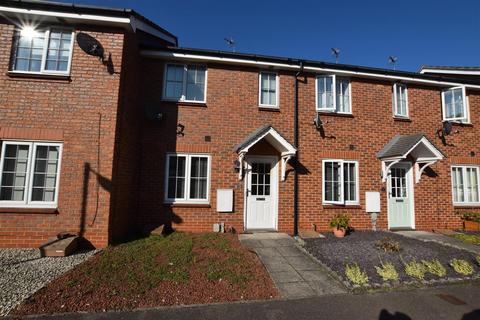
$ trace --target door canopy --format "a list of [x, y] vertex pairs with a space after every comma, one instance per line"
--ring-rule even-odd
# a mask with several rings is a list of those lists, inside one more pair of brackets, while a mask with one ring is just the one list
[[296, 155], [297, 149], [290, 143], [271, 125], [267, 125], [257, 129], [253, 132], [235, 147], [235, 152], [237, 152], [239, 156], [240, 167], [239, 174], [239, 180], [243, 179], [244, 157], [254, 145], [264, 139], [280, 153], [281, 157], [281, 180], [284, 181], [286, 174], [286, 165], [291, 158]]
[[414, 135], [397, 135], [384, 146], [377, 154], [377, 158], [382, 161], [382, 181], [385, 182], [390, 168], [395, 164], [403, 160], [410, 159], [414, 162], [415, 172], [415, 182], [418, 183], [420, 181], [422, 173], [427, 167], [444, 158], [442, 152], [438, 149], [428, 140], [424, 134], [418, 134]]

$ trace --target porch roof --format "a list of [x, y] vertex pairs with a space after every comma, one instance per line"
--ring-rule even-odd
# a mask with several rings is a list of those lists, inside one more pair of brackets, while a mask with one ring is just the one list
[[388, 142], [377, 154], [377, 158], [384, 160], [404, 159], [409, 155], [413, 156], [417, 160], [441, 160], [444, 156], [442, 152], [438, 149], [427, 139], [425, 135], [421, 133], [422, 134], [408, 135], [397, 135]]
[[284, 156], [292, 156], [296, 154], [296, 148], [281, 135], [272, 125], [268, 124], [259, 128], [254, 131], [249, 135], [233, 149], [240, 154], [244, 154], [248, 152], [250, 148], [263, 139], [264, 139], [269, 143]]

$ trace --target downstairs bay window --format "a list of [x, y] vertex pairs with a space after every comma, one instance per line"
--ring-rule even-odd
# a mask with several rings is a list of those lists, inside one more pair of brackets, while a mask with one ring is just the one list
[[453, 203], [463, 205], [461, 204], [469, 205], [473, 204], [477, 205], [480, 204], [479, 195], [479, 167], [475, 166], [452, 166], [452, 185]]
[[175, 203], [208, 204], [209, 200], [210, 176], [210, 156], [206, 155], [188, 154], [168, 154], [166, 161], [166, 175], [165, 198], [165, 203]]
[[354, 161], [336, 160], [323, 160], [323, 204], [338, 204], [353, 205], [359, 203], [359, 194], [358, 171], [358, 162]]
[[57, 208], [57, 203], [59, 179], [62, 145], [58, 143], [13, 141], [4, 141], [2, 145], [0, 165], [1, 170], [0, 181], [0, 206], [6, 207]]

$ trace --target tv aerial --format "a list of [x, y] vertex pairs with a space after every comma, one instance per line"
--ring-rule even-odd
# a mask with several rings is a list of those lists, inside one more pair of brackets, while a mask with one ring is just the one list
[[331, 54], [335, 56], [335, 63], [339, 64], [338, 63], [338, 57], [339, 59], [340, 49], [338, 48], [331, 48]]
[[389, 64], [393, 65], [393, 70], [396, 70], [396, 63], [398, 59], [398, 57], [393, 56], [389, 56], [388, 60]]
[[235, 52], [235, 47], [236, 43], [234, 39], [232, 38], [234, 37], [229, 37], [231, 38], [224, 38], [225, 41], [232, 51], [233, 52]]

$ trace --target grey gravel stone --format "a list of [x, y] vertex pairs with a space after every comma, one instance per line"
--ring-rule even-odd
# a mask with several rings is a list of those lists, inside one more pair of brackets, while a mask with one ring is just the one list
[[96, 250], [80, 253], [66, 257], [47, 257], [41, 258], [39, 249], [0, 249], [0, 316], [5, 316], [17, 305], [56, 278], [77, 265], [85, 261], [100, 250]]

